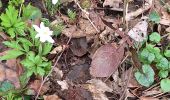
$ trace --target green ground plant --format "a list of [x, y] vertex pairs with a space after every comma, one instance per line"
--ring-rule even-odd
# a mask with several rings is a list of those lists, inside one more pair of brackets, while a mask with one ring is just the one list
[[[170, 92], [170, 88], [169, 87], [170, 83], [170, 79], [168, 78], [170, 70], [170, 53], [169, 46], [168, 46], [164, 49], [157, 46], [157, 44], [160, 44], [161, 38], [160, 34], [156, 32], [152, 32], [148, 37], [149, 38], [143, 48], [140, 49], [139, 56], [140, 61], [143, 63], [142, 70], [139, 69], [135, 74], [135, 77], [138, 82], [142, 85], [147, 87], [151, 86], [154, 82], [155, 75], [159, 76], [160, 80], [160, 86], [164, 93], [165, 92]], [[149, 17], [149, 21], [153, 22], [154, 24], [158, 24], [160, 20], [160, 18], [159, 14], [155, 11], [154, 11], [150, 13]], [[156, 70], [160, 71], [157, 73], [155, 73], [155, 69]]]
[[[0, 60], [6, 60], [10, 59], [19, 58], [21, 59], [21, 63], [24, 68], [24, 73], [20, 76], [21, 90], [17, 91], [18, 90], [13, 91], [14, 87], [10, 82], [2, 83], [0, 83], [0, 96], [4, 96], [3, 97], [4, 100], [22, 100], [21, 96], [21, 92], [25, 91], [25, 87], [29, 80], [32, 75], [34, 75], [38, 77], [42, 77], [46, 75], [51, 70], [52, 62], [50, 61], [46, 58], [53, 46], [53, 44], [51, 43], [45, 42], [41, 42], [39, 38], [35, 38], [37, 34], [37, 33], [32, 26], [27, 26], [27, 21], [32, 21], [33, 23], [36, 19], [40, 19], [43, 23], [43, 20], [41, 10], [40, 10], [30, 4], [26, 5], [28, 6], [22, 5], [24, 1], [23, 0], [19, 0], [15, 1], [16, 0], [11, 0], [8, 5], [5, 12], [0, 15], [1, 25], [2, 29], [7, 35], [11, 37], [12, 38], [8, 40], [3, 42], [3, 44], [10, 48], [4, 56], [0, 57]], [[53, 29], [55, 33], [56, 30], [56, 37], [61, 32], [63, 28], [63, 27], [62, 23], [61, 25], [59, 24], [58, 26], [54, 26]], [[48, 27], [50, 27], [50, 24], [48, 24]], [[15, 6], [20, 6], [21, 7], [17, 7]]]

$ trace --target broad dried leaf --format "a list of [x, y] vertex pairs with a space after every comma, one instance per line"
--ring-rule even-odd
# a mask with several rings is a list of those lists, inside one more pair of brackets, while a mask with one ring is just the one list
[[43, 96], [44, 100], [63, 100], [59, 98], [58, 95], [52, 94], [54, 95]]
[[0, 63], [0, 80], [1, 82], [4, 81], [5, 77], [5, 70], [4, 66]]
[[69, 87], [69, 86], [66, 80], [62, 80], [64, 81], [57, 81], [57, 82], [61, 87], [62, 92], [63, 90], [67, 90]]
[[61, 99], [56, 95], [50, 95], [48, 96], [43, 96], [44, 100], [63, 100]]
[[92, 58], [92, 60], [90, 70], [90, 74], [95, 77], [107, 77], [111, 75], [112, 73], [116, 71], [123, 57], [124, 53], [124, 45], [123, 45], [118, 48], [117, 47], [116, 45], [108, 44], [106, 45], [104, 45], [99, 48], [95, 53]]
[[[34, 80], [33, 82], [30, 82], [30, 84], [29, 84], [29, 89], [31, 91], [33, 90], [34, 92], [31, 92], [31, 95], [36, 95], [34, 93], [38, 93], [40, 86], [41, 86], [41, 80]], [[48, 84], [46, 83], [43, 86], [41, 90], [40, 93], [42, 95], [43, 93], [47, 92], [48, 89], [49, 87], [48, 87]], [[32, 93], [33, 93], [33, 94]]]
[[93, 97], [94, 100], [109, 100], [105, 94], [103, 93], [106, 92], [112, 92], [113, 90], [113, 89], [107, 86], [106, 83], [105, 83], [100, 80], [96, 79], [92, 79], [86, 82], [89, 84], [85, 84], [82, 86], [86, 89], [87, 89], [92, 93]]
[[146, 39], [147, 35], [148, 22], [147, 24], [146, 20], [143, 21], [139, 22], [128, 32], [128, 35], [133, 39], [138, 42], [141, 42]]
[[160, 100], [158, 98], [148, 97], [140, 97], [140, 100]]
[[122, 3], [122, 0], [105, 0], [103, 4], [103, 7], [108, 6], [116, 8], [119, 8], [120, 3]]
[[160, 20], [160, 24], [165, 25], [166, 25], [170, 26], [170, 14], [166, 11], [162, 11], [162, 15], [163, 15]]

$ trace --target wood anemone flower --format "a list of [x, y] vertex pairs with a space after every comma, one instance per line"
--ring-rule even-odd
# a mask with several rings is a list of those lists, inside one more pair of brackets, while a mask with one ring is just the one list
[[51, 36], [53, 32], [53, 31], [50, 30], [49, 27], [45, 27], [44, 23], [42, 21], [40, 24], [40, 27], [36, 25], [33, 25], [33, 26], [37, 33], [35, 37], [36, 38], [40, 38], [40, 41], [43, 42], [47, 41], [51, 43], [54, 43], [54, 41]]
[[52, 0], [52, 4], [56, 5], [55, 4], [59, 1], [57, 0]]

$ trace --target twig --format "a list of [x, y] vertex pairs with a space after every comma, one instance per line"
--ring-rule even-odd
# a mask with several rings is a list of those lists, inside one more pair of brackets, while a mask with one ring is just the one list
[[126, 87], [125, 87], [123, 92], [119, 100], [123, 100], [123, 98], [125, 95], [126, 91], [128, 87], [129, 82], [131, 77], [133, 66], [130, 68], [130, 71], [128, 75], [128, 78], [126, 83]]
[[[35, 100], [37, 100], [40, 93], [42, 87], [46, 81], [47, 79], [51, 74], [56, 66], [57, 66], [58, 62], [60, 59], [65, 50], [65, 47], [64, 49], [60, 54], [57, 59], [54, 65], [53, 67], [52, 65], [52, 68], [45, 78], [44, 79], [41, 84], [37, 94]], [[70, 43], [71, 37], [70, 37], [67, 43], [67, 45]]]
[[141, 14], [148, 10], [152, 7], [152, 4], [153, 0], [145, 0], [145, 2], [144, 6], [140, 8], [133, 12], [127, 13], [126, 18], [125, 17], [126, 21], [130, 21], [129, 20], [134, 18], [135, 17], [136, 17]]
[[85, 13], [86, 18], [88, 19], [91, 24], [95, 29], [97, 32], [100, 32], [91, 20], [88, 15], [89, 15], [89, 13], [81, 7], [79, 3], [78, 4], [77, 0], [74, 0], [74, 1], [80, 9], [81, 11]]

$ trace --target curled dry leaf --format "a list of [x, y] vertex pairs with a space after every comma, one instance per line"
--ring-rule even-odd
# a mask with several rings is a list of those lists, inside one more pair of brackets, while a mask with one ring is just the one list
[[105, 83], [100, 80], [94, 79], [92, 79], [86, 82], [89, 84], [84, 84], [83, 87], [91, 92], [94, 100], [109, 100], [105, 94], [103, 93], [106, 92], [111, 92], [114, 90], [112, 88], [108, 87]]
[[5, 69], [3, 65], [3, 64], [0, 63], [0, 80], [1, 82], [4, 81], [5, 77]]
[[69, 87], [69, 86], [66, 80], [60, 81], [58, 80], [57, 82], [61, 87], [62, 92], [63, 90], [67, 90]]
[[129, 36], [133, 39], [138, 42], [141, 42], [146, 39], [147, 35], [148, 22], [147, 24], [146, 20], [142, 21], [141, 21], [136, 24], [128, 33]]
[[160, 100], [158, 98], [148, 97], [140, 97], [140, 100]]
[[54, 94], [52, 95], [45, 96], [47, 95], [45, 95], [43, 96], [44, 100], [63, 100], [61, 99], [56, 95]]
[[170, 24], [170, 14], [168, 14], [168, 12], [163, 11], [162, 13], [163, 15], [160, 20], [160, 24], [169, 26]]
[[108, 6], [116, 8], [119, 8], [120, 3], [122, 3], [122, 0], [105, 0], [103, 4], [103, 7]]
[[106, 45], [104, 45], [99, 48], [95, 53], [92, 58], [92, 60], [90, 70], [90, 74], [95, 77], [107, 77], [111, 75], [112, 73], [116, 71], [123, 57], [124, 53], [124, 45], [122, 45], [119, 47], [115, 46], [117, 45], [108, 44]]

